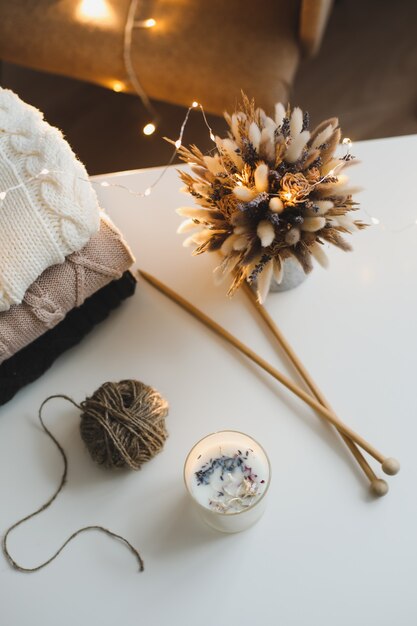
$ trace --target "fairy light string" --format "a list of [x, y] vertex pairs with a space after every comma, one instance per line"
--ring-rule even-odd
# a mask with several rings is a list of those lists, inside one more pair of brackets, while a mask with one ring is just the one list
[[[120, 183], [114, 183], [107, 180], [98, 181], [89, 178], [77, 177], [82, 181], [104, 189], [120, 189], [135, 197], [142, 198], [149, 197], [165, 175], [170, 166], [173, 164], [174, 160], [183, 143], [183, 137], [192, 111], [200, 111], [204, 123], [208, 130], [210, 139], [215, 143], [216, 138], [208, 121], [202, 104], [194, 100], [187, 110], [185, 116], [181, 125], [178, 137], [175, 141], [165, 138], [175, 147], [168, 161], [152, 183], [142, 191], [138, 191], [131, 188]], [[40, 172], [32, 176], [24, 182], [19, 183], [4, 189], [0, 190], [0, 207], [2, 206], [8, 194], [16, 190], [23, 188], [27, 182], [31, 182], [43, 178], [47, 179], [48, 175], [53, 174], [63, 174], [63, 170], [51, 170], [44, 167]], [[412, 228], [417, 228], [417, 219], [414, 220], [398, 228], [393, 228], [369, 212], [365, 207], [361, 206], [361, 210], [367, 215], [373, 226], [385, 231], [395, 234], [402, 233]], [[318, 181], [313, 185], [315, 186], [325, 181], [334, 177], [338, 169], [342, 167], [345, 162], [354, 158], [351, 153], [353, 144], [350, 138], [343, 138], [342, 145], [346, 147], [346, 153], [340, 159], [340, 164], [337, 165]]]
[[52, 171], [44, 167], [38, 174], [32, 176], [25, 181], [12, 186], [4, 190], [0, 191], [0, 206], [4, 201], [9, 193], [24, 187], [26, 183], [34, 181], [38, 179], [51, 173], [61, 173], [61, 170], [54, 170]]
[[[161, 171], [151, 185], [147, 187], [144, 191], [137, 191], [119, 183], [111, 183], [107, 181], [98, 181], [88, 178], [78, 177], [78, 180], [103, 188], [119, 188], [134, 196], [142, 198], [150, 196], [153, 190], [160, 182], [173, 162], [179, 149], [182, 144], [183, 138], [191, 112], [196, 109], [200, 108], [203, 113], [205, 123], [212, 136], [212, 130], [207, 121], [202, 106], [198, 102], [194, 101], [188, 109], [180, 128], [178, 139], [172, 143], [174, 144], [174, 149], [169, 160]], [[64, 170], [51, 170], [44, 167], [40, 172], [25, 180], [25, 181], [9, 187], [0, 191], [0, 207], [9, 193], [22, 188], [28, 183], [47, 176], [51, 174], [63, 174]]]
[[169, 160], [151, 185], [142, 192], [135, 191], [123, 185], [116, 183], [110, 183], [107, 181], [89, 181], [106, 188], [109, 187], [117, 187], [123, 189], [134, 196], [141, 197], [146, 197], [150, 196], [153, 190], [159, 183], [165, 175], [167, 171], [174, 161], [178, 151], [181, 148], [184, 134], [190, 115], [193, 110], [199, 109], [203, 115], [203, 120], [209, 131], [211, 141], [215, 141], [215, 137], [211, 128], [208, 122], [202, 105], [196, 101], [193, 101], [190, 107], [187, 109], [186, 114], [180, 128], [179, 136], [176, 141], [167, 140], [174, 145], [174, 149]]
[[157, 113], [141, 83], [133, 66], [131, 51], [132, 47], [132, 39], [133, 31], [134, 27], [149, 28], [156, 26], [156, 20], [152, 18], [144, 20], [135, 20], [138, 4], [138, 0], [131, 0], [124, 29], [123, 56], [125, 68], [130, 82], [141, 101], [141, 102], [153, 119], [144, 126], [143, 131], [144, 135], [150, 135], [155, 132], [159, 118]]

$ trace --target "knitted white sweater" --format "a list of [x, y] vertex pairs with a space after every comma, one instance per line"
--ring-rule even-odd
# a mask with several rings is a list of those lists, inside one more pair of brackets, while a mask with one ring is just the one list
[[9, 309], [10, 305], [20, 303], [27, 289], [47, 267], [64, 261], [66, 256], [82, 248], [99, 228], [99, 210], [96, 196], [84, 167], [77, 159], [59, 130], [46, 123], [41, 112], [25, 103], [10, 90], [0, 89], [0, 193], [13, 187], [0, 202], [0, 312]]

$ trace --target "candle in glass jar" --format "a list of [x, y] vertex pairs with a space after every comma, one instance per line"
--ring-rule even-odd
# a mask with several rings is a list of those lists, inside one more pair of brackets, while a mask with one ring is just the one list
[[188, 455], [185, 465], [184, 474], [186, 486], [204, 521], [213, 527], [224, 532], [238, 532], [247, 528], [257, 521], [264, 511], [266, 494], [270, 480], [270, 467], [268, 458], [262, 447], [248, 435], [234, 431], [223, 431], [207, 436], [196, 444]]

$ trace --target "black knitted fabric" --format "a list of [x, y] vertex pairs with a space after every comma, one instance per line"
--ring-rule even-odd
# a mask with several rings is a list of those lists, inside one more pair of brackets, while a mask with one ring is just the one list
[[96, 325], [108, 317], [109, 313], [120, 305], [123, 300], [134, 294], [136, 284], [136, 280], [130, 272], [126, 271], [121, 278], [110, 283], [85, 300], [80, 307], [72, 309], [59, 324], [45, 333], [30, 344], [5, 361], [0, 366], [0, 405], [5, 404], [23, 387], [39, 378], [54, 362], [62, 353], [79, 343], [83, 338]]

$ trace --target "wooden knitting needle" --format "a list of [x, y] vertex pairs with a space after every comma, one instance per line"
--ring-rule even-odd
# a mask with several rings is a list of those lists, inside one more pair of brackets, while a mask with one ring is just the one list
[[149, 274], [139, 269], [139, 274], [149, 283], [184, 309], [221, 337], [226, 340], [296, 395], [306, 403], [324, 418], [335, 426], [377, 460], [386, 474], [394, 475], [400, 470], [400, 464], [396, 459], [384, 456], [372, 445], [345, 424], [334, 414], [271, 365], [242, 342], [213, 320], [178, 294]]
[[[248, 284], [244, 281], [243, 288], [248, 297], [259, 313], [283, 350], [301, 377], [319, 402], [328, 409], [334, 413], [331, 407], [305, 367], [296, 354], [264, 306], [258, 300], [257, 296]], [[376, 475], [353, 441], [337, 428], [340, 435], [370, 482], [370, 487], [374, 494], [380, 496], [385, 496], [389, 488], [387, 482]]]

